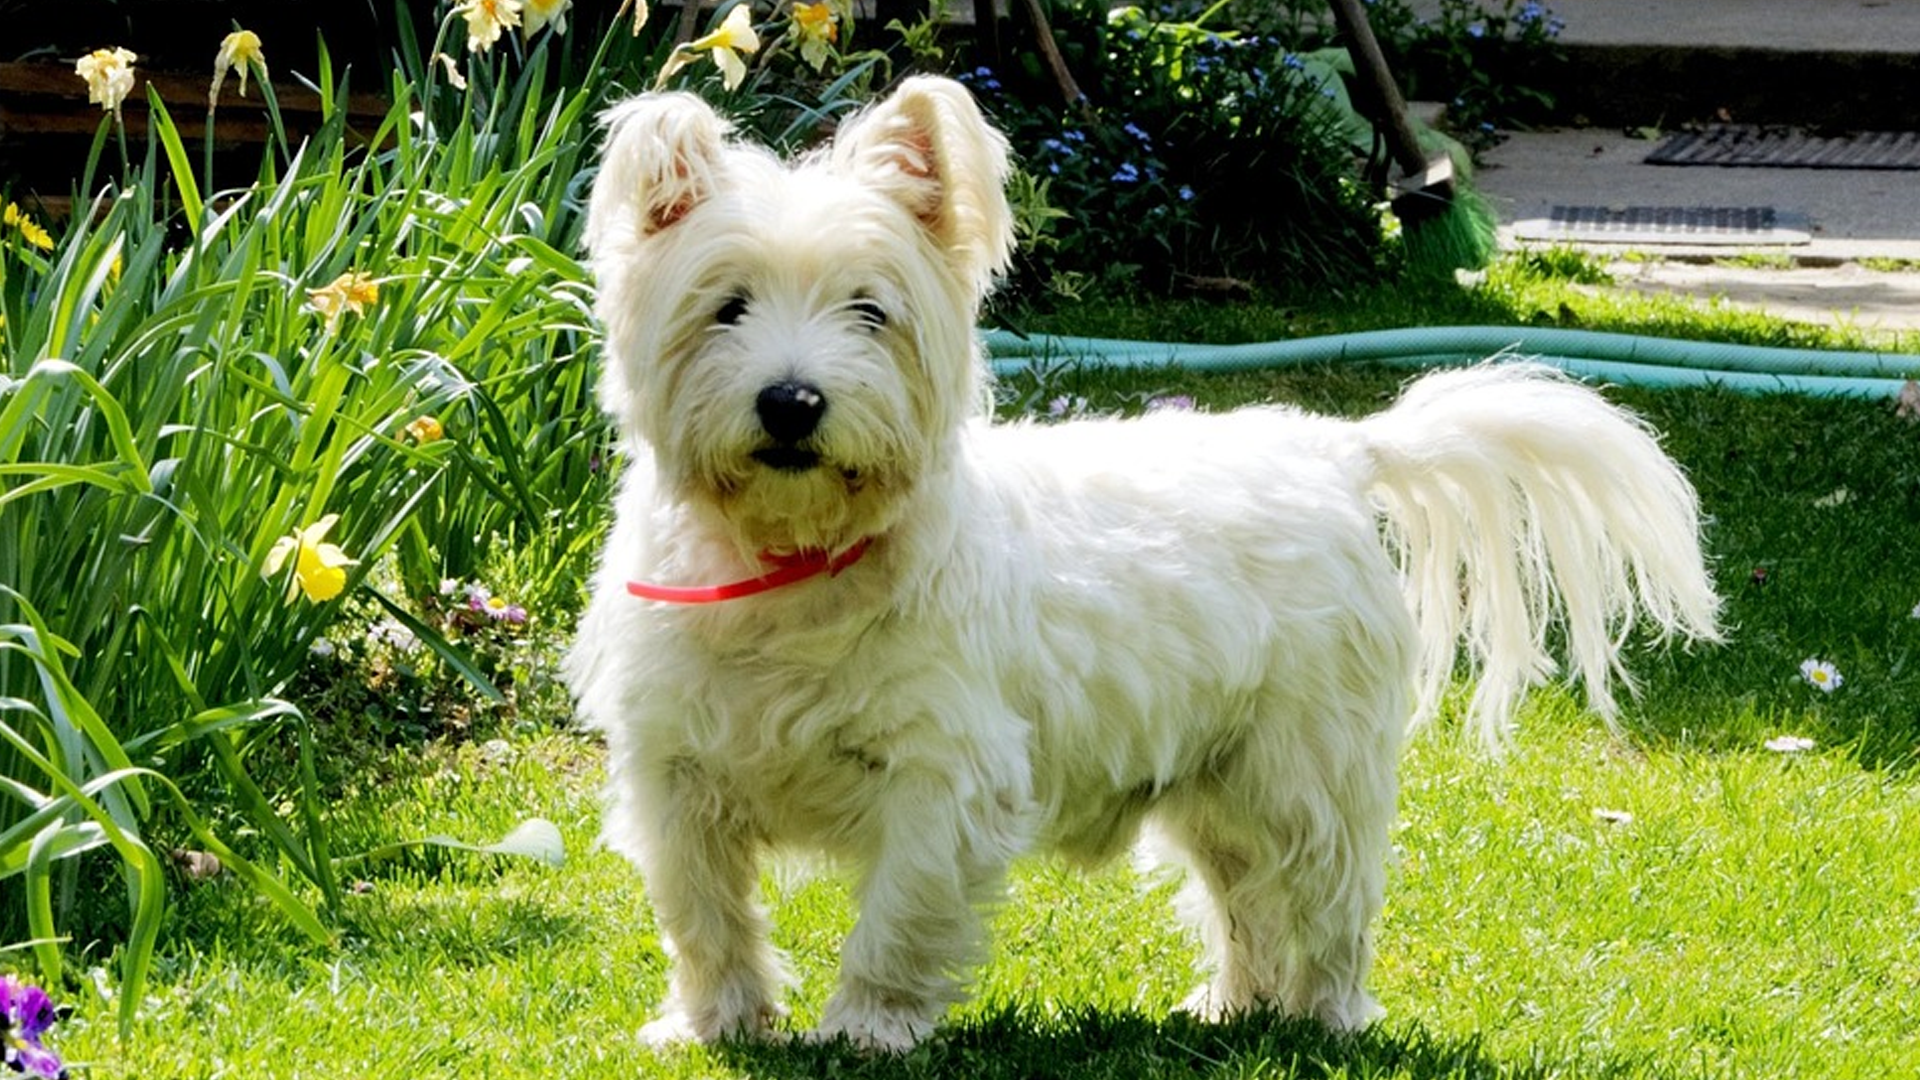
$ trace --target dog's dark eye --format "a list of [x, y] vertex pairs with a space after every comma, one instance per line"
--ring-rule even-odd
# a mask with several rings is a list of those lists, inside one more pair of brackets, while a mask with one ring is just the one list
[[850, 306], [855, 315], [868, 329], [877, 330], [884, 328], [888, 322], [888, 316], [885, 309], [876, 301], [869, 298], [858, 298]]
[[715, 322], [724, 326], [735, 326], [746, 313], [748, 306], [748, 299], [744, 295], [736, 294], [728, 299], [715, 314]]

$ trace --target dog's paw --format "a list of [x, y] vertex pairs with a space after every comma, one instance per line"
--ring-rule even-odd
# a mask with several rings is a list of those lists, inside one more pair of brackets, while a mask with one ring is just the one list
[[693, 1043], [704, 1041], [700, 1033], [689, 1017], [682, 1013], [671, 1013], [648, 1022], [639, 1030], [638, 1037], [642, 1044], [656, 1050], [666, 1050]]
[[1203, 983], [1190, 992], [1177, 1007], [1176, 1011], [1209, 1023], [1219, 1022], [1229, 1018], [1234, 1012], [1244, 1010], [1244, 1005], [1237, 1009], [1224, 998], [1211, 982]]
[[1339, 999], [1319, 1002], [1313, 1009], [1313, 1015], [1330, 1029], [1339, 1032], [1354, 1032], [1363, 1029], [1385, 1017], [1387, 1011], [1372, 996], [1364, 991], [1357, 990]]
[[937, 1023], [918, 1010], [908, 1009], [849, 1005], [837, 996], [830, 1004], [818, 1027], [805, 1036], [811, 1041], [828, 1042], [843, 1038], [862, 1050], [886, 1053], [903, 1053], [910, 1050], [934, 1031]]
[[1385, 1011], [1369, 993], [1357, 989], [1341, 994], [1321, 995], [1304, 1007], [1291, 1007], [1264, 998], [1254, 1001], [1242, 1001], [1229, 998], [1214, 984], [1207, 983], [1195, 988], [1178, 1007], [1178, 1011], [1210, 1023], [1226, 1021], [1255, 1008], [1271, 1008], [1288, 1015], [1314, 1019], [1334, 1032], [1351, 1032], [1361, 1030], [1385, 1016]]
[[750, 1009], [730, 1010], [706, 1010], [698, 1014], [670, 1002], [660, 1017], [649, 1022], [640, 1029], [638, 1037], [643, 1044], [654, 1049], [668, 1049], [694, 1043], [709, 1044], [724, 1040], [764, 1041], [773, 1035], [774, 1024], [785, 1017], [785, 1009], [769, 1004]]

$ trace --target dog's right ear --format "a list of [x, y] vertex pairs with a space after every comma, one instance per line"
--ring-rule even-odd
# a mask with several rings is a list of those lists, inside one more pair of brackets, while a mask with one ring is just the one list
[[641, 240], [676, 224], [715, 190], [716, 172], [730, 126], [699, 97], [685, 93], [647, 93], [632, 98], [602, 113], [601, 122], [607, 133], [601, 152], [601, 166], [591, 192], [584, 237], [589, 250], [597, 252], [608, 242]]

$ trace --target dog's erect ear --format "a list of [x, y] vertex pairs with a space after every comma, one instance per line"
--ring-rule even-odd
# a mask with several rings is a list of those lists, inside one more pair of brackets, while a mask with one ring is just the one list
[[1009, 169], [1006, 139], [985, 120], [969, 92], [954, 80], [924, 76], [907, 79], [893, 94], [855, 119], [836, 139], [832, 156], [837, 167], [886, 192], [913, 213], [983, 295], [1010, 258], [1014, 234], [1004, 188]]
[[601, 168], [592, 188], [585, 234], [589, 250], [598, 251], [605, 242], [616, 238], [641, 239], [673, 226], [713, 191], [718, 164], [730, 126], [698, 97], [687, 93], [652, 93], [636, 96], [606, 111], [600, 119], [608, 132], [601, 153]]

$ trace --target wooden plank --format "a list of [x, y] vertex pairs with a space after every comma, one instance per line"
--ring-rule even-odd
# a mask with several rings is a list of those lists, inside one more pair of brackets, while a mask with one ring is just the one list
[[[14, 121], [0, 126], [0, 139], [16, 132], [30, 134], [45, 130], [70, 130], [64, 117], [71, 111], [90, 112], [93, 119], [83, 130], [92, 132], [101, 110], [87, 102], [87, 85], [68, 64], [45, 62], [0, 62], [0, 109]], [[132, 136], [138, 119], [143, 128], [146, 111], [146, 86], [153, 86], [184, 133], [190, 120], [203, 129], [211, 72], [194, 76], [168, 71], [148, 71], [135, 66], [136, 84], [125, 100], [122, 111]], [[273, 88], [283, 117], [300, 127], [310, 127], [322, 112], [319, 94], [299, 84], [276, 81]], [[222, 88], [216, 131], [224, 136], [228, 116], [264, 118], [266, 111], [257, 80], [250, 80], [247, 97], [240, 97], [237, 77], [231, 73]], [[378, 123], [390, 109], [386, 98], [368, 92], [349, 94], [343, 106], [351, 121]], [[46, 115], [51, 128], [36, 126], [34, 115]]]

